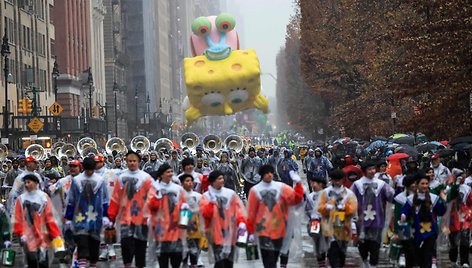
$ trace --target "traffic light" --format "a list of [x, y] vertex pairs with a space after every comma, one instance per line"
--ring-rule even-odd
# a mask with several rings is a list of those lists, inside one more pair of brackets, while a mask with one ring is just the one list
[[26, 108], [25, 106], [25, 108], [26, 112], [24, 113], [32, 113], [33, 111], [33, 101], [31, 99], [25, 98], [24, 100]]
[[105, 118], [106, 116], [105, 112], [105, 108], [104, 107], [100, 107], [100, 116], [101, 118]]
[[17, 110], [19, 114], [22, 113], [26, 113], [26, 99], [20, 99], [19, 102], [18, 106], [18, 110]]

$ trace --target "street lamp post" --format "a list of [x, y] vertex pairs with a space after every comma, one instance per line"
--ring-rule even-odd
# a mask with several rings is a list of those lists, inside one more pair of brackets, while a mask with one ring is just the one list
[[5, 99], [4, 120], [4, 126], [5, 138], [9, 139], [9, 120], [8, 99], [8, 86], [9, 64], [9, 59], [8, 57], [10, 53], [10, 48], [7, 33], [7, 29], [5, 26], [5, 32], [3, 37], [3, 41], [1, 50], [1, 54], [4, 59], [4, 72], [5, 94]]
[[135, 93], [135, 115], [136, 128], [137, 132], [139, 132], [138, 128], [139, 124], [138, 117], [138, 89], [136, 86]]
[[53, 67], [52, 75], [54, 79], [54, 86], [55, 98], [55, 102], [57, 102], [58, 88], [57, 84], [57, 80], [60, 74], [59, 69], [59, 65], [58, 67], [57, 61], [55, 61]]
[[118, 137], [118, 126], [117, 109], [117, 93], [119, 89], [118, 85], [115, 81], [113, 88], [114, 96], [114, 112], [115, 130], [115, 137]]
[[92, 118], [92, 100], [93, 84], [94, 84], [92, 71], [90, 66], [88, 69], [88, 80], [87, 80], [89, 87], [89, 118]]
[[149, 132], [150, 130], [149, 126], [150, 124], [150, 97], [151, 96], [147, 95], [146, 103], [147, 105], [147, 109], [146, 114], [144, 118], [145, 118], [146, 130], [147, 131]]

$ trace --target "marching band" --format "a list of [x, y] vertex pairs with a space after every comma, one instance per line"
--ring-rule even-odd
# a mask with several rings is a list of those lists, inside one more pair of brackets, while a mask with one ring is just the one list
[[[343, 165], [333, 165], [322, 148], [305, 148], [298, 153], [303, 157], [300, 169], [306, 174], [308, 185], [304, 186], [292, 148], [254, 145], [248, 140], [236, 135], [229, 135], [224, 141], [217, 135], [205, 136], [201, 143], [196, 133], [182, 135], [180, 146], [163, 137], [153, 144], [144, 136], [134, 137], [128, 147], [121, 138], [109, 139], [104, 150], [100, 150], [92, 138], [83, 138], [75, 145], [68, 143], [56, 143], [49, 157], [42, 146], [34, 144], [26, 148], [25, 155], [14, 158], [2, 182], [2, 195], [4, 203], [0, 205], [0, 245], [3, 265], [14, 266], [15, 252], [11, 241], [18, 242], [24, 251], [27, 267], [48, 267], [55, 261], [63, 267], [95, 267], [99, 261], [112, 261], [116, 259], [115, 247], [119, 247], [124, 267], [146, 267], [147, 258], [156, 258], [159, 267], [202, 267], [202, 250], [214, 267], [233, 267], [241, 248], [245, 248], [248, 260], [261, 258], [264, 267], [270, 268], [287, 266], [291, 250], [298, 242], [295, 230], [300, 227], [300, 215], [307, 216], [307, 232], [313, 244], [318, 267], [345, 267], [348, 245], [357, 246], [363, 267], [376, 267], [379, 262], [379, 253], [384, 244], [388, 246], [392, 262], [399, 267], [433, 267], [437, 265], [438, 236], [447, 232], [449, 241], [449, 257], [452, 264], [469, 268], [469, 248], [472, 213], [472, 164], [464, 171], [456, 168], [450, 171], [436, 154], [431, 157], [431, 166], [421, 170], [414, 159], [405, 160], [399, 175], [389, 176], [389, 162], [384, 159], [365, 158], [359, 165], [349, 156], [345, 156]], [[4, 145], [0, 150], [0, 160], [6, 161], [8, 152]]]

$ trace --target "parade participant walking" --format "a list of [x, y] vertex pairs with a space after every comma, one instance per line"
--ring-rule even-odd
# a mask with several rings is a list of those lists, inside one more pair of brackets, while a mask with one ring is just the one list
[[74, 239], [77, 245], [79, 267], [87, 267], [87, 259], [89, 262], [89, 267], [95, 267], [99, 257], [100, 235], [102, 231], [103, 225], [109, 225], [109, 220], [107, 214], [109, 200], [107, 187], [102, 177], [94, 173], [96, 166], [95, 160], [91, 157], [86, 157], [83, 162], [83, 166], [84, 172], [73, 178], [68, 196], [68, 200], [65, 214], [66, 224], [66, 229], [71, 228], [74, 233]]
[[320, 148], [316, 148], [314, 151], [314, 156], [311, 160], [308, 171], [311, 172], [312, 176], [314, 177], [318, 177], [326, 179], [328, 175], [329, 172], [333, 169], [333, 165], [332, 164], [327, 157], [323, 156], [323, 152]]
[[284, 157], [280, 159], [278, 163], [277, 164], [277, 172], [279, 176], [280, 180], [291, 187], [293, 187], [293, 182], [290, 175], [291, 172], [298, 172], [298, 165], [292, 158], [293, 153], [292, 150], [285, 150], [284, 153]]
[[3, 187], [4, 186], [12, 187], [15, 179], [18, 175], [22, 173], [23, 171], [19, 169], [19, 161], [18, 159], [14, 159], [12, 162], [12, 169], [11, 169], [7, 172], [6, 177], [3, 183]]
[[321, 223], [323, 235], [327, 241], [329, 247], [328, 252], [328, 258], [331, 267], [336, 268], [344, 268], [348, 244], [351, 239], [351, 232], [353, 228], [353, 224], [352, 220], [356, 213], [357, 207], [357, 199], [353, 192], [349, 189], [343, 186], [344, 173], [340, 170], [333, 170], [330, 175], [332, 185], [322, 191], [319, 201], [319, 211], [323, 217]]
[[203, 179], [203, 175], [202, 174], [195, 171], [195, 163], [193, 158], [184, 158], [182, 161], [182, 167], [183, 173], [180, 174], [176, 177], [179, 177], [184, 174], [190, 174], [194, 178], [193, 185], [193, 190], [199, 193], [201, 193], [201, 188]]
[[150, 153], [150, 157], [149, 161], [144, 164], [143, 169], [143, 170], [149, 174], [150, 174], [154, 171], [157, 171], [159, 168], [163, 163], [159, 158], [158, 160], [158, 153], [155, 151], [151, 151]]
[[368, 159], [363, 165], [362, 169], [365, 175], [354, 183], [351, 188], [358, 200], [358, 221], [356, 223], [360, 241], [359, 246], [359, 251], [362, 258], [364, 267], [374, 267], [378, 264], [379, 258], [379, 250], [381, 246], [382, 238], [382, 231], [386, 221], [385, 216], [386, 206], [386, 202], [392, 202], [394, 192], [392, 188], [383, 181], [374, 178], [376, 171], [376, 164]]
[[208, 191], [204, 193], [200, 205], [201, 210], [205, 223], [205, 228], [208, 240], [215, 263], [214, 268], [232, 268], [235, 258], [237, 254], [235, 245], [238, 231], [244, 232], [247, 230], [246, 223], [246, 212], [242, 202], [236, 193], [232, 190], [224, 187], [224, 174], [219, 171], [214, 171], [209, 174], [209, 179], [210, 185]]
[[250, 189], [247, 206], [248, 214], [248, 230], [250, 235], [249, 241], [253, 240], [257, 237], [261, 251], [263, 264], [265, 268], [275, 267], [286, 235], [286, 225], [289, 218], [289, 207], [299, 204], [303, 198], [304, 190], [302, 184], [300, 183], [301, 179], [295, 171], [290, 172], [291, 179], [295, 184], [294, 188], [281, 182], [273, 181], [275, 171], [271, 165], [263, 165], [259, 170], [262, 181]]
[[441, 160], [438, 154], [434, 154], [431, 158], [431, 167], [433, 167], [434, 171], [434, 180], [439, 182], [440, 184], [444, 184], [447, 179], [451, 174], [450, 170], [441, 163]]
[[181, 166], [180, 162], [178, 158], [178, 154], [177, 150], [173, 150], [171, 153], [171, 158], [166, 162], [172, 167], [174, 174], [180, 174], [181, 170]]
[[56, 224], [51, 201], [47, 194], [38, 189], [39, 179], [35, 174], [26, 174], [23, 178], [26, 191], [20, 195], [16, 201], [15, 210], [13, 234], [20, 238], [20, 242], [23, 246], [28, 267], [32, 268], [41, 267], [49, 267], [49, 263], [47, 250], [51, 241], [55, 239], [61, 239], [61, 234], [58, 225]]
[[320, 198], [324, 188], [326, 187], [327, 181], [323, 179], [311, 177], [309, 181], [310, 187], [312, 191], [306, 198], [305, 212], [309, 219], [307, 227], [307, 231], [309, 235], [313, 240], [314, 244], [314, 252], [318, 262], [318, 267], [325, 267], [326, 263], [326, 254], [329, 244], [329, 240], [323, 236], [323, 227], [321, 224], [322, 220], [322, 216], [320, 212], [319, 213]]
[[26, 165], [25, 167], [25, 171], [23, 172], [15, 178], [12, 189], [9, 194], [9, 201], [7, 207], [8, 211], [13, 212], [13, 206], [15, 205], [16, 199], [16, 198], [24, 192], [24, 181], [23, 179], [26, 175], [31, 174], [37, 177], [39, 182], [37, 186], [38, 186], [38, 189], [41, 189], [43, 185], [43, 181], [41, 177], [37, 172], [39, 162], [32, 156], [28, 156], [25, 160]]
[[196, 268], [198, 263], [200, 252], [199, 242], [203, 238], [204, 234], [204, 229], [203, 224], [200, 219], [201, 215], [200, 210], [200, 203], [202, 195], [194, 191], [193, 190], [193, 177], [189, 174], [182, 174], [179, 178], [182, 186], [185, 191], [185, 195], [186, 199], [189, 209], [192, 214], [191, 219], [187, 227], [187, 237], [188, 255], [183, 259], [184, 267], [189, 260], [191, 268]]
[[106, 228], [110, 228], [115, 221], [120, 232], [121, 244], [121, 250], [125, 267], [131, 267], [133, 259], [135, 257], [135, 267], [146, 267], [146, 261], [145, 259], [148, 234], [148, 219], [149, 215], [145, 211], [147, 208], [146, 200], [148, 195], [152, 188], [152, 179], [149, 174], [138, 169], [141, 158], [137, 153], [131, 151], [127, 153], [127, 163], [128, 169], [125, 171], [115, 180], [113, 192], [108, 212], [109, 222]]
[[[268, 157], [268, 164], [270, 165], [277, 171], [277, 163], [279, 162], [280, 156], [280, 152], [278, 148], [275, 148], [270, 150], [269, 149], [269, 154], [271, 150], [272, 150], [272, 154]], [[278, 176], [277, 172], [274, 175], [274, 180], [279, 180], [279, 176]]]
[[249, 194], [249, 190], [261, 180], [261, 179], [258, 173], [259, 168], [262, 166], [262, 162], [260, 158], [256, 156], [256, 152], [254, 147], [250, 147], [249, 150], [248, 155], [242, 160], [241, 165], [241, 174], [244, 180], [244, 191], [247, 197]]
[[172, 181], [174, 173], [171, 166], [164, 162], [159, 168], [156, 175], [160, 179], [154, 182], [152, 190], [149, 193], [149, 209], [152, 215], [151, 222], [152, 236], [156, 243], [156, 252], [160, 268], [165, 268], [169, 267], [169, 261], [173, 268], [180, 267], [185, 250], [183, 242], [185, 238], [185, 231], [179, 227], [179, 216], [181, 211], [190, 209], [186, 203], [185, 193], [182, 187]]
[[221, 171], [224, 175], [225, 183], [224, 187], [228, 188], [237, 192], [239, 192], [240, 186], [239, 180], [236, 172], [231, 164], [229, 163], [228, 158], [228, 153], [226, 152], [222, 152], [220, 156], [220, 161], [216, 167], [216, 171], [217, 170]]
[[[62, 196], [64, 204], [65, 204], [72, 182], [72, 179], [76, 176], [80, 174], [81, 170], [81, 164], [79, 160], [71, 160], [68, 165], [68, 169], [69, 175], [63, 178], [59, 179], [56, 183], [49, 186], [49, 190], [51, 194], [55, 194], [56, 192], [60, 192], [61, 197]], [[65, 213], [64, 209], [60, 212], [64, 211]]]
[[443, 192], [438, 196], [429, 192], [429, 177], [423, 174], [418, 174], [416, 181], [417, 186], [417, 190], [414, 195], [409, 195], [407, 201], [402, 209], [401, 222], [405, 222], [410, 219], [414, 230], [415, 250], [415, 255], [414, 257], [417, 261], [417, 265], [421, 268], [430, 268], [432, 265], [433, 250], [435, 241], [438, 235], [437, 217], [444, 215], [446, 208], [444, 204], [447, 197], [445, 193]]

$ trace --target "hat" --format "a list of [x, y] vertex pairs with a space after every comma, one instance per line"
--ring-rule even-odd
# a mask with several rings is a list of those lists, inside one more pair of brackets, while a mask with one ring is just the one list
[[404, 177], [402, 183], [405, 188], [407, 188], [411, 185], [415, 183], [415, 177], [412, 175], [408, 175]]
[[105, 161], [105, 159], [103, 155], [95, 155], [94, 157], [94, 161], [97, 162], [101, 162]]
[[339, 169], [336, 169], [334, 170], [329, 173], [329, 178], [330, 176], [331, 180], [340, 180], [344, 179], [344, 175], [345, 175], [343, 171]]
[[80, 166], [81, 164], [82, 163], [78, 160], [72, 160], [67, 164], [70, 166]]
[[25, 158], [25, 162], [27, 163], [32, 162], [37, 162], [35, 163], [39, 162], [34, 158], [36, 157], [30, 156], [29, 156]]
[[252, 152], [250, 151], [255, 152], [256, 151], [254, 147], [250, 147], [248, 151], [248, 152]]
[[172, 170], [172, 167], [167, 163], [165, 163], [161, 165], [158, 169], [156, 175], [158, 178], [162, 176], [166, 171], [170, 169]]
[[433, 154], [431, 158], [432, 159], [436, 159], [440, 158], [439, 155], [440, 154]]
[[259, 172], [258, 172], [261, 177], [263, 177], [265, 174], [270, 173], [274, 174], [275, 172], [275, 170], [273, 166], [271, 165], [265, 164], [267, 165], [264, 165], [259, 168]]
[[213, 171], [209, 174], [208, 180], [211, 184], [212, 183], [219, 177], [224, 175], [221, 171], [217, 170]]
[[203, 149], [202, 145], [199, 144], [196, 148], [195, 150], [198, 151], [198, 150], [203, 151]]
[[36, 175], [32, 174], [28, 174], [23, 177], [23, 181], [24, 181], [28, 180], [33, 181], [37, 183], [39, 183], [39, 179]]
[[178, 178], [180, 181], [182, 185], [187, 178], [191, 178], [193, 182], [194, 179], [192, 175], [190, 174], [185, 173], [181, 175]]

